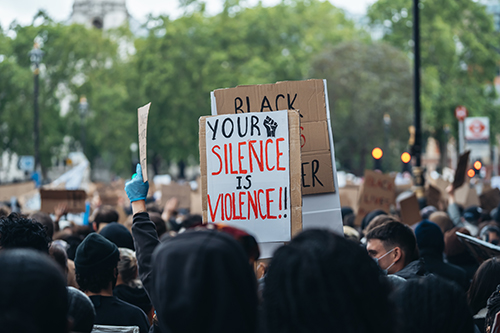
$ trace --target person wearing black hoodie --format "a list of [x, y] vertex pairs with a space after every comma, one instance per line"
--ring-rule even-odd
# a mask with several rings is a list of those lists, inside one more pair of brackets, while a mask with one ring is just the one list
[[421, 258], [424, 259], [427, 270], [432, 273], [457, 283], [464, 291], [468, 289], [469, 285], [465, 270], [457, 266], [443, 262], [444, 242], [444, 236], [439, 226], [436, 224], [428, 220], [424, 220], [414, 229]]
[[254, 273], [242, 246], [230, 236], [224, 233], [208, 229], [187, 231], [160, 244], [154, 224], [146, 211], [145, 200], [149, 186], [147, 182], [143, 182], [142, 171], [138, 163], [136, 175], [132, 180], [126, 183], [125, 190], [131, 202], [134, 215], [132, 231], [138, 260], [139, 276], [150, 297], [156, 312], [155, 332], [170, 333], [184, 332], [199, 333], [255, 333], [257, 320], [257, 287]]

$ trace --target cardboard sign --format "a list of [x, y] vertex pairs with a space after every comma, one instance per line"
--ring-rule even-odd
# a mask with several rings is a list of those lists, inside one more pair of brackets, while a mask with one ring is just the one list
[[5, 185], [0, 185], [0, 201], [10, 201], [12, 196], [13, 197], [18, 197], [36, 189], [36, 184], [33, 182], [27, 182], [23, 183], [16, 183]]
[[187, 209], [191, 209], [191, 188], [189, 184], [181, 184], [174, 182], [170, 183], [172, 184], [166, 185], [161, 185], [161, 191], [162, 195], [161, 198], [161, 202], [162, 208], [168, 200], [174, 197], [178, 199], [178, 208]]
[[456, 232], [457, 237], [458, 235], [459, 240], [463, 242], [466, 246], [468, 250], [473, 256], [480, 264], [484, 261], [490, 258], [500, 256], [500, 247], [484, 241], [465, 234], [459, 233], [461, 232]]
[[410, 226], [421, 221], [422, 219], [420, 214], [420, 210], [418, 200], [415, 193], [407, 198], [400, 201], [401, 213], [401, 222]]
[[489, 212], [490, 211], [497, 207], [500, 203], [500, 191], [498, 188], [494, 188], [481, 194], [480, 197], [479, 197], [482, 209], [483, 209]]
[[205, 222], [223, 222], [245, 230], [254, 235], [259, 243], [285, 242], [290, 240], [293, 235], [301, 230], [301, 219], [300, 148], [299, 114], [293, 110], [272, 112], [233, 114], [200, 118], [200, 166], [202, 173], [202, 192], [203, 216]]
[[355, 224], [356, 226], [360, 226], [363, 219], [367, 214], [374, 210], [379, 209], [383, 210], [388, 213], [389, 213], [391, 205], [393, 205], [395, 201], [395, 177], [370, 170], [365, 170], [364, 181], [358, 203], [358, 210], [356, 215]]
[[468, 162], [470, 151], [467, 151], [460, 155], [456, 171], [455, 170], [455, 175], [453, 183], [453, 189], [457, 189], [462, 186], [465, 180], [467, 169]]
[[81, 190], [50, 190], [40, 189], [41, 203], [41, 211], [48, 213], [53, 213], [56, 206], [62, 203], [65, 203], [67, 207], [67, 211], [70, 213], [81, 213], [86, 211], [86, 201], [87, 195], [85, 191]]
[[329, 122], [327, 111], [327, 103], [325, 93], [325, 84], [323, 80], [308, 80], [306, 81], [291, 81], [252, 86], [241, 86], [234, 88], [215, 90], [212, 94], [212, 114], [232, 114], [254, 112], [274, 111], [287, 109], [299, 111], [300, 117], [302, 160], [302, 191], [303, 195], [335, 192], [334, 176], [332, 162], [332, 151], [333, 143], [330, 145]]
[[342, 207], [351, 207], [355, 213], [357, 211], [358, 205], [360, 187], [355, 185], [349, 185], [339, 189], [340, 200]]
[[430, 184], [428, 184], [425, 194], [427, 203], [427, 205], [433, 206], [439, 209], [440, 208], [441, 200], [441, 191], [436, 187]]
[[470, 183], [469, 182], [465, 182], [463, 186], [462, 186], [456, 190], [455, 191], [455, 202], [461, 205], [465, 208], [467, 208], [471, 206], [480, 206], [480, 202], [479, 197], [475, 188], [476, 187], [471, 187]]
[[138, 108], [138, 124], [139, 142], [140, 162], [142, 170], [142, 174], [144, 182], [148, 181], [147, 166], [147, 126], [149, 111], [151, 103], [145, 104], [145, 106]]

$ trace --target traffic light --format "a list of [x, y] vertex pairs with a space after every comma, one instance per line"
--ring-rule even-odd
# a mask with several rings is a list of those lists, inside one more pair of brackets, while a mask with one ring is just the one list
[[403, 163], [403, 168], [402, 172], [411, 172], [411, 165], [410, 167], [411, 155], [407, 152], [405, 152], [401, 154], [401, 160]]
[[383, 152], [381, 148], [377, 147], [372, 150], [372, 156], [374, 159], [374, 170], [382, 170], [381, 161], [382, 155], [383, 157]]
[[473, 178], [476, 174], [476, 170], [473, 168], [472, 168], [467, 171], [467, 175], [471, 178]]
[[[480, 160], [476, 160], [473, 164], [473, 168], [468, 171], [474, 171], [474, 175], [479, 175], [481, 178], [481, 176], [480, 172], [483, 166], [482, 167], [482, 162]], [[472, 172], [470, 173], [471, 175], [472, 173]], [[469, 174], [469, 172], [467, 173]]]

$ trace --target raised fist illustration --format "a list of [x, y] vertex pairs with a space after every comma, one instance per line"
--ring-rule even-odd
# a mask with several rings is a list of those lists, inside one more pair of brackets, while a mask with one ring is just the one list
[[265, 120], [264, 121], [264, 126], [266, 127], [267, 131], [267, 137], [275, 137], [275, 132], [278, 125], [273, 119], [268, 116], [267, 116]]

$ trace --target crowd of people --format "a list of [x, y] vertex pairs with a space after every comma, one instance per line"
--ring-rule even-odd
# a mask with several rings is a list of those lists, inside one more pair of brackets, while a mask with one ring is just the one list
[[224, 224], [203, 224], [199, 215], [188, 215], [181, 221], [175, 218], [175, 201], [170, 201], [162, 211], [146, 204], [148, 189], [138, 164], [137, 174], [124, 187], [131, 204], [132, 225], [118, 223], [118, 213], [113, 207], [101, 206], [94, 211], [91, 225], [60, 227], [61, 211], [54, 218], [41, 212], [26, 216], [0, 207], [0, 331], [25, 333], [102, 332], [218, 332], [267, 332], [271, 333], [334, 332], [497, 333], [500, 329], [500, 260], [494, 257], [482, 262], [471, 254], [457, 236], [457, 231], [497, 245], [500, 238], [500, 211], [485, 212], [479, 207], [460, 207], [454, 200], [454, 189], [449, 189], [447, 206], [444, 211], [422, 203], [422, 221], [410, 227], [401, 223], [396, 212], [374, 211], [365, 216], [360, 226], [353, 226], [354, 212], [350, 207], [343, 207], [344, 236], [317, 229], [305, 230], [276, 250], [271, 260], [259, 261], [259, 247], [254, 237], [246, 232]]

